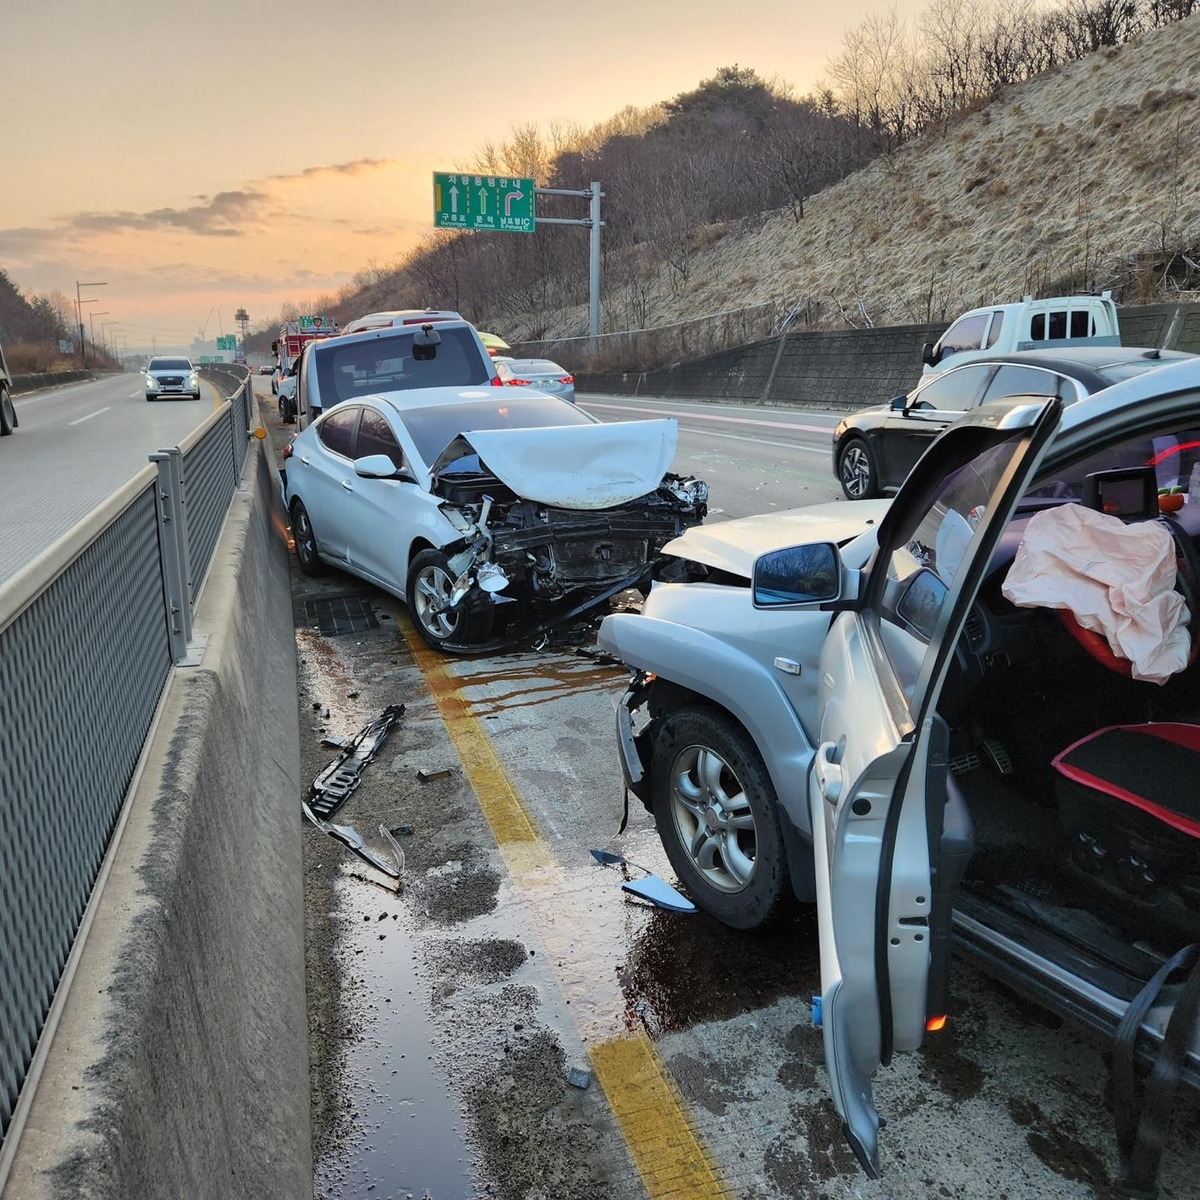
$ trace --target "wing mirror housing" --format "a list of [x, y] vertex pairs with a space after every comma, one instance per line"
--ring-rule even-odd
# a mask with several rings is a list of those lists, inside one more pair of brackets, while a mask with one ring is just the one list
[[362, 478], [389, 479], [416, 483], [415, 476], [406, 468], [398, 468], [388, 454], [375, 454], [356, 459], [353, 464], [355, 473]]
[[903, 395], [898, 395], [890, 400], [890, 410], [893, 412], [905, 412], [907, 405], [907, 396]]
[[922, 362], [926, 365], [932, 367], [938, 365], [941, 358], [940, 352], [936, 348], [935, 343], [926, 342], [923, 346], [922, 355]]
[[814, 543], [769, 551], [754, 562], [752, 581], [752, 597], [755, 608], [769, 608], [835, 605], [848, 608], [857, 597], [859, 572], [846, 569], [835, 543]]

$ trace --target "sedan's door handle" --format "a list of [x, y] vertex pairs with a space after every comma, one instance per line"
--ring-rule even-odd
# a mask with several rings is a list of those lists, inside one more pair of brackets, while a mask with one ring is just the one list
[[306, 455], [300, 455], [300, 462], [305, 465], [310, 465], [310, 458]]
[[350, 481], [344, 478], [341, 482], [341, 486], [345, 491], [353, 492], [354, 488]]
[[818, 747], [814, 764], [814, 769], [823, 799], [832, 804], [836, 804], [840, 797], [843, 785], [843, 773], [839, 762], [830, 761], [836, 756], [840, 758], [837, 743], [825, 742]]

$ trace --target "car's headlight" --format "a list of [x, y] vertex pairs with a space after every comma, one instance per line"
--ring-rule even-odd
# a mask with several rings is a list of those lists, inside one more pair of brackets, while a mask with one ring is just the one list
[[147, 373], [146, 378], [146, 386], [152, 388], [157, 386], [157, 381], [155, 377]]
[[189, 374], [189, 383], [195, 386], [198, 382], [198, 373], [194, 371]]

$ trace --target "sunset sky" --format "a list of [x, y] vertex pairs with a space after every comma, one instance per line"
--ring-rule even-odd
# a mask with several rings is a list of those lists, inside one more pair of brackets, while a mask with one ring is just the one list
[[[335, 289], [370, 262], [386, 263], [431, 229], [430, 174], [466, 163], [484, 140], [504, 138], [515, 123], [558, 119], [591, 123], [624, 107], [667, 99], [732, 62], [787, 79], [804, 92], [819, 78], [844, 31], [886, 0], [760, 0], [753, 7], [724, 0], [615, 0], [587, 5], [569, 0], [458, 0], [452, 3], [365, 0], [349, 5], [309, 0], [214, 0], [186, 7], [175, 0], [115, 0], [90, 6], [75, 0], [3, 1], [0, 100], [6, 115], [0, 137], [0, 265], [26, 293], [58, 290], [73, 296], [75, 279], [109, 281], [93, 293], [129, 346], [186, 347], [198, 330], [233, 332], [233, 310], [244, 304], [254, 323], [276, 314], [284, 300], [300, 302]], [[900, 0], [901, 12], [917, 11], [917, 0]]]

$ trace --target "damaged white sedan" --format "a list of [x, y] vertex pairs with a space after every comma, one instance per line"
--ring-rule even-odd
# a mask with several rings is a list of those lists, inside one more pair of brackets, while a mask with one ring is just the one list
[[417, 629], [428, 645], [448, 651], [476, 651], [513, 641], [594, 609], [626, 588], [647, 585], [662, 564], [662, 546], [705, 518], [707, 484], [668, 473], [678, 434], [673, 419], [603, 424], [566, 401], [528, 389], [505, 388], [502, 392], [486, 387], [438, 387], [381, 393], [337, 404], [297, 435], [286, 452], [280, 481], [302, 571], [316, 575], [328, 564], [347, 570], [405, 599]]

